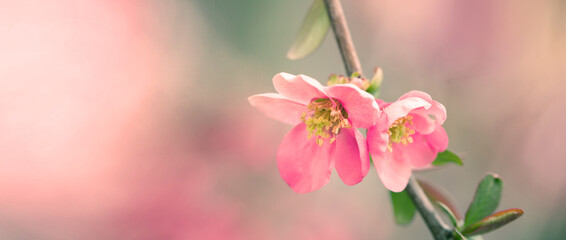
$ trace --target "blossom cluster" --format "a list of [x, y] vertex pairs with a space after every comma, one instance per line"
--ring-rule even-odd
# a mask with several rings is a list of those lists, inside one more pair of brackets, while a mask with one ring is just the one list
[[[376, 170], [385, 187], [394, 192], [400, 192], [405, 188], [414, 169], [429, 168], [439, 152], [446, 150], [448, 143], [448, 137], [442, 125], [446, 119], [446, 109], [442, 104], [435, 101], [428, 94], [421, 91], [411, 91], [401, 96], [396, 102], [386, 102], [361, 89], [361, 85], [354, 81], [323, 86], [320, 82], [308, 76], [280, 73], [273, 76], [273, 83], [277, 93], [258, 94], [248, 97], [249, 102], [269, 117], [295, 126], [283, 139], [277, 151], [277, 163], [281, 177], [296, 192], [305, 193], [317, 190], [329, 182], [331, 172], [334, 168], [342, 180], [346, 185], [354, 185], [362, 181], [370, 170], [370, 155]], [[358, 129], [367, 129], [366, 136]]]

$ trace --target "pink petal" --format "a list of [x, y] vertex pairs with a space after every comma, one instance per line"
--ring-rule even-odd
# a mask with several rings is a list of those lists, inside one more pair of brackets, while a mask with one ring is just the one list
[[445, 130], [442, 126], [438, 125], [437, 125], [434, 131], [430, 134], [426, 136], [426, 138], [429, 144], [434, 151], [439, 152], [445, 151], [447, 149], [449, 141], [447, 134]]
[[412, 98], [407, 98], [395, 101], [385, 108], [384, 111], [388, 117], [388, 126], [392, 125], [394, 121], [402, 117], [406, 116], [412, 111], [419, 108], [424, 107], [425, 109], [430, 107], [432, 105], [425, 100], [421, 98], [415, 97], [410, 97]]
[[349, 128], [345, 129], [342, 129], [336, 138], [336, 149], [332, 157], [335, 159], [335, 167], [340, 177], [344, 183], [351, 186], [360, 182], [368, 173], [370, 164], [366, 141], [362, 133], [354, 128]]
[[303, 75], [294, 76], [294, 75], [286, 73], [277, 73], [273, 78], [273, 83], [276, 90], [283, 96], [292, 100], [306, 105], [311, 102], [312, 99], [317, 98], [328, 98], [324, 91], [324, 87], [321, 83], [314, 79], [310, 77]]
[[251, 105], [257, 108], [267, 116], [285, 123], [295, 125], [301, 122], [301, 116], [304, 111], [306, 111], [306, 106], [302, 104], [295, 102], [285, 98], [279, 94], [271, 93], [266, 93], [264, 94], [259, 94], [251, 96], [248, 99]]
[[399, 99], [400, 100], [414, 97], [421, 98], [429, 102], [433, 101], [431, 96], [428, 94], [422, 91], [416, 90], [412, 90], [402, 95]]
[[307, 133], [305, 123], [300, 123], [295, 127], [285, 136], [280, 145], [277, 154], [277, 162], [280, 174], [283, 179], [292, 189], [298, 193], [307, 193], [318, 189], [329, 182], [332, 168], [334, 164], [331, 160], [336, 144], [325, 144], [320, 146], [315, 142], [314, 138], [307, 139]]
[[394, 192], [400, 192], [404, 190], [410, 178], [412, 173], [410, 164], [406, 162], [404, 158], [393, 152], [388, 151], [376, 153], [374, 154], [372, 151], [372, 158], [378, 174], [382, 182], [386, 188]]
[[432, 106], [428, 109], [417, 109], [411, 113], [414, 114], [419, 114], [424, 116], [428, 116], [430, 118], [431, 116], [435, 118], [431, 118], [431, 122], [434, 122], [435, 124], [442, 125], [446, 120], [447, 116], [445, 106], [435, 101], [433, 101]]
[[411, 113], [411, 114], [413, 118], [412, 120], [412, 124], [411, 128], [415, 130], [417, 132], [421, 134], [428, 134], [432, 133], [437, 125], [434, 119], [430, 118], [428, 115], [424, 114], [417, 114], [423, 112], [421, 111], [415, 111]]
[[378, 120], [378, 123], [367, 130], [367, 135], [368, 149], [371, 154], [378, 152], [382, 152], [386, 151], [389, 141], [389, 136], [387, 132], [388, 128], [387, 121], [387, 117], [384, 113]]
[[327, 86], [326, 91], [330, 97], [334, 98], [340, 101], [340, 102], [348, 114], [348, 118], [354, 127], [359, 128], [368, 128], [376, 123], [380, 114], [379, 106], [377, 104], [373, 96], [352, 84], [336, 84], [338, 85]]
[[409, 143], [406, 145], [400, 143], [393, 146], [394, 150], [392, 151], [399, 151], [413, 167], [418, 168], [426, 167], [431, 164], [435, 159], [438, 152], [433, 149], [429, 144], [425, 136], [426, 135], [416, 134], [412, 135], [413, 143]]
[[391, 103], [385, 101], [380, 99], [375, 99], [375, 100], [377, 103], [380, 109], [381, 110], [382, 110], [386, 107], [390, 105]]
[[427, 101], [433, 105], [430, 108], [426, 110], [420, 109], [417, 111], [421, 111], [426, 112], [427, 116], [429, 114], [435, 117], [437, 123], [441, 125], [445, 122], [447, 117], [446, 110], [445, 106], [442, 104], [436, 101], [434, 101], [430, 95], [424, 92], [416, 90], [413, 90], [401, 96], [399, 99], [400, 100], [413, 97], [418, 97], [423, 99]]
[[434, 116], [438, 124], [440, 125], [444, 124], [447, 118], [447, 113], [446, 109], [444, 105], [438, 102], [434, 101], [433, 105], [430, 110], [429, 108], [429, 113]]

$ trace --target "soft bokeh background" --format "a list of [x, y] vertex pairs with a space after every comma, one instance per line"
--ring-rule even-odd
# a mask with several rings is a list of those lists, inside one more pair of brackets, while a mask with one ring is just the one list
[[[297, 0], [275, 1], [253, 0], [230, 1], [208, 0], [170, 1], [7, 1], [0, 1], [0, 189], [0, 239], [394, 239], [432, 239], [419, 216], [407, 228], [394, 225], [388, 194], [373, 168], [363, 182], [353, 187], [345, 186], [334, 173], [331, 183], [313, 193], [297, 195], [280, 179], [275, 162], [276, 146], [290, 127], [269, 119], [247, 105], [247, 95], [273, 91], [270, 77], [281, 71], [306, 74], [324, 81], [329, 74], [345, 72], [332, 35], [315, 54], [305, 60], [291, 61], [284, 58], [311, 1]], [[378, 0], [366, 1], [342, 1], [361, 60], [366, 72], [380, 65], [386, 74], [381, 97], [390, 101], [412, 89], [425, 90], [448, 107], [449, 117], [445, 126], [451, 138], [450, 149], [464, 156], [465, 167], [451, 166], [417, 175], [448, 189], [462, 212], [468, 205], [477, 183], [486, 172], [496, 172], [503, 178], [505, 188], [499, 209], [518, 207], [526, 210], [525, 216], [501, 230], [485, 235], [485, 239], [562, 239], [566, 231], [566, 144], [565, 107], [562, 93], [566, 86], [566, 2], [559, 0], [527, 1], [468, 1], [428, 0], [415, 2]]]

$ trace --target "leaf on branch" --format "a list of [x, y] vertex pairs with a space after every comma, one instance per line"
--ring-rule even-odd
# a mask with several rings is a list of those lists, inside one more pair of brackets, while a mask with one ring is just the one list
[[436, 158], [433, 162], [432, 164], [436, 166], [437, 166], [452, 162], [461, 166], [463, 165], [463, 163], [460, 157], [457, 155], [447, 150], [446, 151], [438, 153], [437, 157]]
[[287, 58], [294, 60], [305, 58], [316, 50], [322, 43], [330, 27], [330, 21], [323, 0], [315, 0], [309, 9], [297, 36], [293, 44], [287, 53]]
[[484, 218], [476, 223], [472, 224], [461, 231], [463, 235], [470, 236], [474, 235], [483, 234], [492, 231], [501, 227], [515, 220], [524, 214], [524, 212], [522, 209], [514, 208], [512, 209], [504, 210], [493, 214]]
[[394, 214], [395, 220], [397, 224], [402, 225], [406, 225], [410, 223], [415, 216], [416, 208], [408, 194], [405, 190], [398, 193], [390, 191]]
[[497, 207], [499, 203], [501, 197], [502, 189], [502, 181], [497, 175], [493, 174], [487, 174], [479, 184], [477, 189], [473, 200], [468, 209], [466, 213], [464, 224], [464, 228], [471, 225], [493, 213]]

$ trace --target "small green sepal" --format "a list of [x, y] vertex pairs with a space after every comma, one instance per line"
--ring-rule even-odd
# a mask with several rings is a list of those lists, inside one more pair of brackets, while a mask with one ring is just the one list
[[366, 90], [367, 92], [376, 96], [376, 98], [379, 94], [380, 87], [383, 80], [383, 72], [381, 68], [377, 67], [374, 70], [374, 75], [370, 81], [369, 86]]

